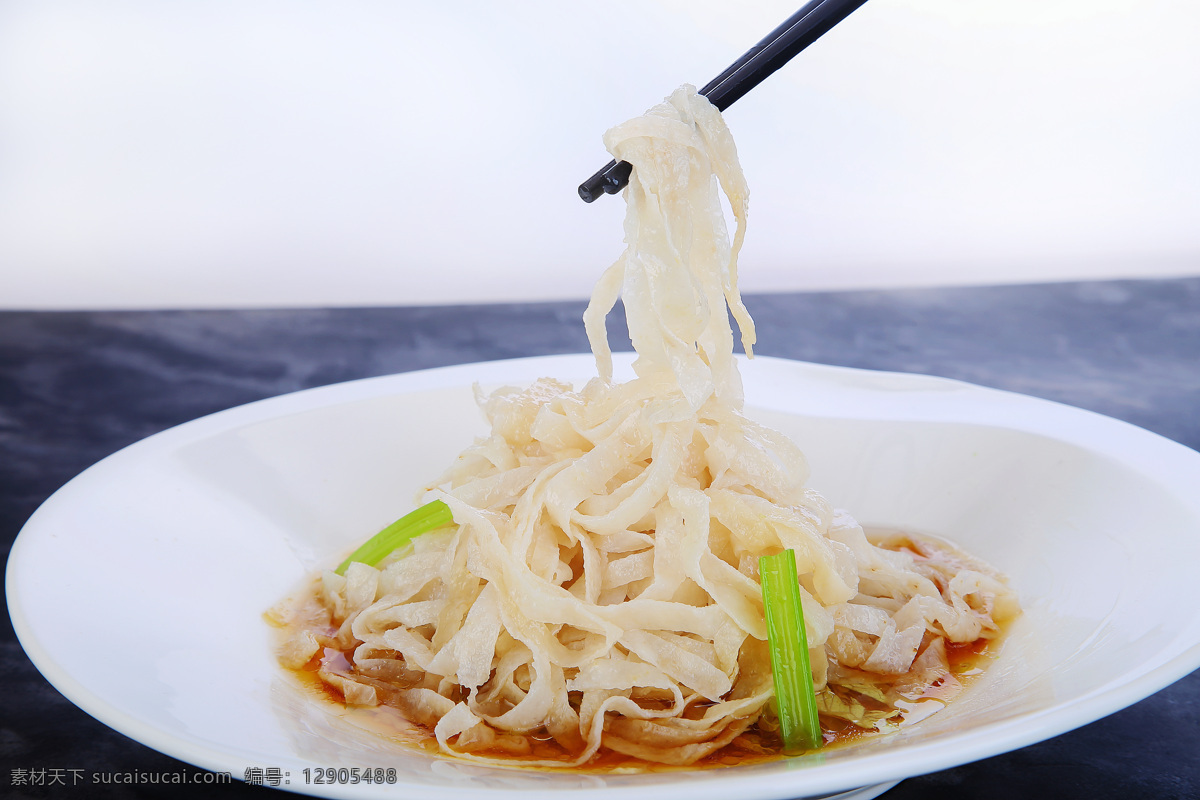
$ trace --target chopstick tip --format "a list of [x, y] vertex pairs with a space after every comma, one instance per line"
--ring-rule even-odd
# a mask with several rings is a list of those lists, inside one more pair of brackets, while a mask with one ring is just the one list
[[612, 161], [592, 176], [578, 187], [578, 194], [585, 202], [590, 203], [603, 194], [615, 194], [621, 191], [627, 184], [632, 171], [632, 165], [624, 161], [618, 162]]

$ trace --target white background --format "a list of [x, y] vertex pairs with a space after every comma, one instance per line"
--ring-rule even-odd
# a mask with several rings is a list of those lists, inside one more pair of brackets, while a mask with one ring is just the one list
[[[796, 9], [801, 0], [653, 0], [418, 3], [398, 0], [208, 0], [204, 2], [0, 0], [0, 308], [58, 308], [417, 304], [582, 297], [621, 249], [621, 200], [607, 196], [589, 207], [575, 197], [575, 186], [608, 160], [599, 139], [607, 127], [642, 112], [685, 81], [701, 86]], [[751, 187], [751, 220], [742, 268], [744, 291], [1200, 274], [1200, 3], [1181, 0], [872, 0], [727, 112]]]

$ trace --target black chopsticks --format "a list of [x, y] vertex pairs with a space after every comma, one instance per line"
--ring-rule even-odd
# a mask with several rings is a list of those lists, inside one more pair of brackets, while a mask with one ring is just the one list
[[[812, 0], [701, 89], [699, 93], [723, 111], [863, 4], [867, 0]], [[615, 194], [627, 184], [633, 167], [628, 162], [611, 162], [578, 187], [578, 194], [588, 204], [604, 193]]]

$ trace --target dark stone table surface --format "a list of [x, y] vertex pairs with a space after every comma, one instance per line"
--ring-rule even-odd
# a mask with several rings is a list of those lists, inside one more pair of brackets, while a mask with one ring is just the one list
[[[286, 392], [352, 379], [458, 363], [588, 350], [580, 319], [583, 301], [472, 306], [335, 309], [111, 312], [0, 312], [0, 535], [7, 551], [25, 520], [51, 493], [89, 465], [138, 439], [208, 413]], [[758, 325], [761, 354], [831, 364], [938, 375], [1047, 398], [1114, 416], [1200, 450], [1200, 278], [993, 287], [760, 295], [746, 301]], [[1200, 798], [1200, 673], [1194, 673], [1140, 703], [1075, 731], [1005, 755], [905, 781], [884, 796], [889, 800], [1052, 798], [1071, 800]], [[44, 680], [23, 653], [6, 613], [3, 626], [0, 715], [0, 795], [8, 797], [138, 798], [236, 796], [268, 791], [256, 786], [31, 785], [31, 779], [83, 774], [197, 770], [115, 733], [72, 705]], [[623, 320], [611, 319], [615, 347], [622, 350]]]

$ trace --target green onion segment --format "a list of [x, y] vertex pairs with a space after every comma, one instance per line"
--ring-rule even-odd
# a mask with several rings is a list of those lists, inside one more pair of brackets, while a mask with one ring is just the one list
[[821, 748], [823, 741], [818, 715], [794, 553], [789, 549], [775, 555], [760, 557], [759, 568], [778, 713], [785, 752], [790, 753]]
[[359, 562], [373, 566], [399, 547], [417, 536], [450, 524], [453, 520], [449, 507], [442, 500], [435, 500], [422, 506], [389, 525], [362, 545], [334, 570], [338, 575], [343, 575], [351, 562]]

